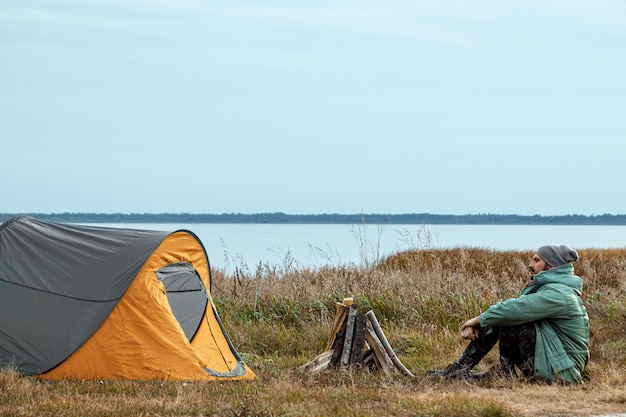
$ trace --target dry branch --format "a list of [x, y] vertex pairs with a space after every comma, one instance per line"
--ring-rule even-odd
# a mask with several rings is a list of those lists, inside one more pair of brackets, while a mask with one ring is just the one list
[[367, 318], [378, 338], [384, 347], [386, 352], [397, 369], [402, 373], [407, 376], [413, 377], [414, 376], [401, 362], [390, 345], [387, 339], [381, 329], [377, 319], [371, 309], [366, 315]]

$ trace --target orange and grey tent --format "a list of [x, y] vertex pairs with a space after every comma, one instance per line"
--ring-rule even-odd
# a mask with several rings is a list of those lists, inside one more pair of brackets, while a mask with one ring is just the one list
[[206, 251], [197, 236], [186, 230], [170, 232], [74, 225], [43, 221], [27, 216], [10, 218], [0, 225], [0, 367], [10, 367], [25, 375], [36, 375], [43, 379], [183, 380], [255, 379], [255, 375], [241, 359], [224, 329], [211, 297], [211, 271]]

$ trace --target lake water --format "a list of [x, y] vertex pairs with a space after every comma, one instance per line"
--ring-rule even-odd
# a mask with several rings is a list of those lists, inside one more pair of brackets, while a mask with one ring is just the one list
[[318, 267], [324, 265], [341, 265], [351, 263], [362, 265], [398, 251], [416, 248], [428, 248], [478, 247], [499, 250], [531, 250], [545, 244], [567, 244], [575, 248], [626, 248], [626, 226], [598, 226], [458, 225], [385, 225], [305, 224], [176, 224], [116, 223], [112, 224], [97, 224], [98, 226], [173, 231], [181, 229], [189, 230], [196, 234], [204, 244], [213, 268], [232, 270], [234, 266], [245, 264], [253, 271], [257, 263], [283, 264], [289, 262], [294, 266]]

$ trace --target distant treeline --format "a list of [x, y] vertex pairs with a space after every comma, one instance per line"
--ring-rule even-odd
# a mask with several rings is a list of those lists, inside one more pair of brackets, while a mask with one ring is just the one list
[[0, 214], [0, 222], [17, 215], [29, 215], [44, 220], [68, 223], [244, 223], [267, 224], [417, 224], [457, 224], [498, 225], [626, 225], [626, 214], [580, 215], [573, 214], [548, 216], [534, 215], [476, 214], [453, 215], [424, 213], [402, 214], [288, 214], [282, 212], [246, 214], [240, 213], [206, 214], [176, 213], [67, 213], [6, 213]]

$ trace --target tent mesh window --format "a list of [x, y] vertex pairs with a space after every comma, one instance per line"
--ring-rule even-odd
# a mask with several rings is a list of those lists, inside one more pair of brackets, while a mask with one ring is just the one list
[[190, 263], [182, 262], [167, 265], [156, 272], [157, 279], [162, 282], [165, 287], [170, 306], [174, 315], [180, 324], [188, 340], [192, 340], [199, 326], [208, 302], [208, 296], [205, 288], [198, 273]]

